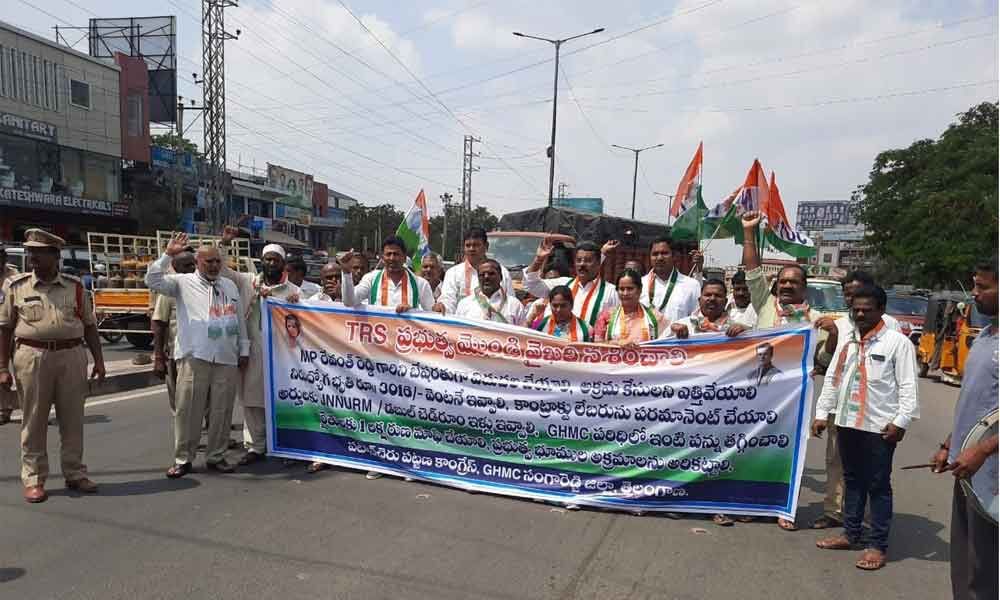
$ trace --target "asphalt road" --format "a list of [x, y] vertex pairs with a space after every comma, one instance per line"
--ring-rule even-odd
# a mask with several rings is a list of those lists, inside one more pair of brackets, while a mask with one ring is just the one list
[[[1, 598], [146, 599], [344, 598], [529, 599], [863, 598], [941, 599], [949, 597], [948, 532], [952, 478], [923, 471], [895, 472], [895, 507], [889, 563], [881, 572], [865, 573], [854, 568], [857, 552], [818, 551], [813, 544], [824, 531], [783, 532], [771, 521], [720, 528], [698, 515], [680, 520], [588, 510], [568, 512], [539, 503], [460, 491], [387, 477], [370, 482], [360, 472], [333, 470], [310, 476], [275, 459], [234, 475], [195, 474], [173, 482], [162, 475], [170, 460], [170, 427], [163, 387], [87, 400], [86, 460], [102, 491], [94, 497], [65, 492], [58, 473], [49, 480], [50, 501], [30, 506], [20, 498], [17, 425], [0, 426], [0, 580]], [[921, 382], [922, 416], [896, 452], [896, 467], [926, 461], [949, 428], [958, 390], [927, 380]], [[802, 525], [821, 514], [824, 441], [811, 441], [798, 516]], [[55, 450], [56, 429], [50, 428], [50, 449]]]

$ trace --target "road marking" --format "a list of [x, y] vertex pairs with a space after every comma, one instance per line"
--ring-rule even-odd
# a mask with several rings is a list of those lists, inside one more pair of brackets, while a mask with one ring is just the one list
[[85, 402], [85, 407], [97, 406], [114, 403], [144, 397], [155, 395], [163, 392], [167, 389], [165, 385], [159, 385], [143, 391], [90, 402]]

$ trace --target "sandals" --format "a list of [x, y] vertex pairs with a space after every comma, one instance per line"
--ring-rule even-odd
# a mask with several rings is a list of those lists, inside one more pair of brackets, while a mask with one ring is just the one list
[[192, 464], [188, 462], [181, 464], [176, 464], [170, 467], [166, 472], [166, 477], [172, 479], [176, 479], [184, 476], [188, 474], [192, 471]]
[[823, 529], [841, 527], [843, 523], [835, 518], [825, 515], [823, 515], [814, 521], [811, 526], [812, 529]]
[[734, 525], [734, 520], [728, 516], [724, 514], [715, 514], [712, 519], [715, 524], [722, 527], [730, 527]]
[[861, 556], [855, 565], [858, 569], [869, 571], [875, 571], [883, 568], [886, 564], [886, 555], [883, 551], [873, 548], [868, 548], [863, 551]]
[[792, 521], [786, 520], [788, 519], [778, 518], [777, 523], [780, 528], [785, 531], [797, 531], [798, 529], [797, 525]]
[[314, 474], [319, 472], [327, 468], [327, 464], [320, 462], [313, 462], [309, 464], [306, 470], [308, 474]]
[[841, 535], [821, 539], [816, 541], [817, 548], [829, 550], [848, 550], [855, 548], [855, 544], [849, 540], [846, 536]]

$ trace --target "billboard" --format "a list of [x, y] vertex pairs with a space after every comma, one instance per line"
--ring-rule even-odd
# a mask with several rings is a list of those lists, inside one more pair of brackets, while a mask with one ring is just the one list
[[799, 202], [796, 215], [796, 227], [802, 231], [820, 231], [834, 227], [848, 225], [855, 225], [857, 221], [852, 212], [851, 201], [808, 201], [810, 202]]
[[285, 192], [285, 196], [278, 198], [279, 202], [302, 209], [311, 214], [313, 203], [313, 190], [314, 184], [312, 175], [306, 174], [290, 169], [268, 163], [267, 171], [268, 175], [268, 186]]
[[553, 199], [553, 205], [556, 207], [597, 214], [603, 214], [603, 199], [595, 197], [560, 197]]
[[114, 60], [117, 53], [142, 59], [146, 64], [148, 74], [149, 108], [148, 120], [153, 123], [174, 123], [176, 119], [177, 92], [176, 21], [175, 16], [160, 16], [156, 17], [90, 19], [88, 28], [89, 52], [92, 57]]

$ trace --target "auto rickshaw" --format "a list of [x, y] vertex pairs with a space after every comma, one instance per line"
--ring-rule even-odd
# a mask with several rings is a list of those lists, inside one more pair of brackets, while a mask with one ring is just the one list
[[989, 320], [976, 310], [974, 302], [966, 296], [956, 293], [941, 293], [930, 296], [924, 327], [917, 350], [920, 377], [925, 377], [932, 372], [940, 371], [940, 380], [945, 383], [960, 386], [968, 352], [981, 330], [989, 324]]

